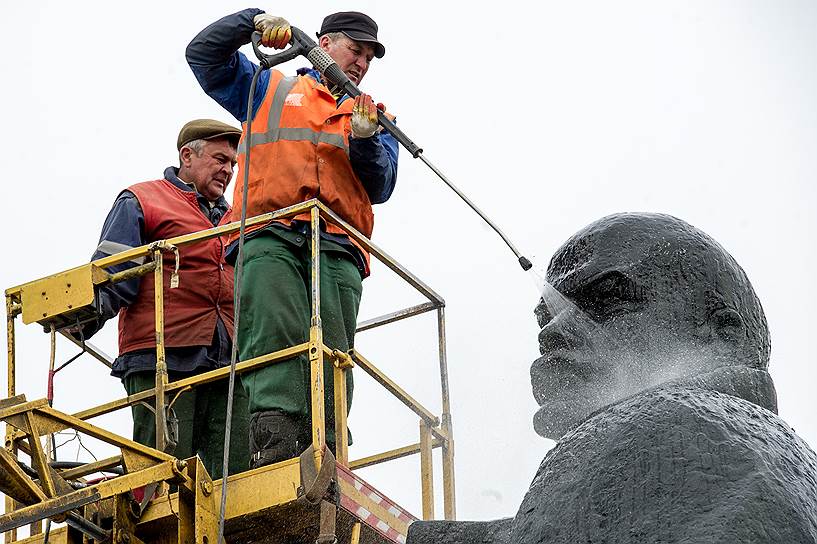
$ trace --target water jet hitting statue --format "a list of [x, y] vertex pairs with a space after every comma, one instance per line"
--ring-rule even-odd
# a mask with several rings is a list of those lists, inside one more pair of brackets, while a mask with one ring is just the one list
[[617, 214], [597, 221], [571, 237], [555, 254], [548, 269], [548, 279], [558, 293], [540, 302], [536, 313], [542, 328], [539, 338], [542, 356], [533, 363], [531, 373], [534, 395], [541, 406], [534, 420], [537, 433], [560, 442], [546, 455], [515, 518], [488, 522], [417, 522], [411, 526], [408, 543], [511, 542], [515, 544], [680, 542], [817, 543], [817, 456], [776, 414], [776, 393], [767, 369], [770, 350], [769, 334], [763, 310], [743, 270], [723, 248], [703, 232], [672, 216], [653, 214]]

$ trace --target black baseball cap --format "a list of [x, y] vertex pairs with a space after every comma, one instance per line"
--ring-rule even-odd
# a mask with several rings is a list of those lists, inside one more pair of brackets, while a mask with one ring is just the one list
[[335, 32], [341, 32], [351, 39], [360, 42], [372, 43], [376, 58], [382, 58], [385, 54], [385, 48], [377, 39], [378, 26], [372, 18], [360, 12], [349, 11], [347, 12], [340, 12], [329, 15], [324, 18], [320, 32], [316, 34], [319, 37], [325, 34]]

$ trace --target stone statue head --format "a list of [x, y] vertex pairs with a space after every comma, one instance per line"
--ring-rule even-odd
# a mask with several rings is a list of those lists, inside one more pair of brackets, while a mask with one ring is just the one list
[[541, 331], [539, 335], [541, 357], [532, 364], [531, 375], [534, 395], [540, 406], [534, 421], [538, 434], [556, 440], [595, 412], [622, 399], [667, 382], [688, 382], [740, 396], [774, 411], [777, 405], [773, 386], [767, 372], [771, 343], [763, 309], [746, 275], [729, 253], [707, 234], [681, 220], [668, 215], [646, 213], [624, 213], [601, 218], [572, 236], [554, 255], [548, 268], [545, 290], [536, 311]]

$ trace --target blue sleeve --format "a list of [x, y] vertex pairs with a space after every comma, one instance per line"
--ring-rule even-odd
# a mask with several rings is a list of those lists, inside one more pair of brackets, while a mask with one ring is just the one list
[[[104, 223], [97, 248], [91, 259], [95, 260], [146, 244], [144, 233], [144, 215], [135, 195], [129, 191], [123, 191], [116, 200]], [[140, 277], [100, 287], [98, 291], [100, 307], [99, 323], [91, 323], [83, 328], [83, 337], [88, 338], [101, 329], [105, 322], [118, 314], [120, 309], [131, 304], [135, 299], [139, 289]], [[109, 273], [117, 273], [144, 263], [129, 260], [128, 262], [106, 268]]]
[[[237, 50], [249, 42], [254, 28], [253, 18], [264, 11], [259, 9], [250, 8], [222, 18], [206, 27], [188, 45], [186, 51], [186, 59], [200, 85], [206, 93], [241, 122], [246, 121], [247, 105], [251, 82], [257, 65], [249, 60], [246, 56]], [[253, 99], [253, 112], [258, 110], [269, 83], [269, 70], [264, 70], [260, 75]]]
[[370, 138], [352, 138], [349, 142], [350, 160], [353, 170], [363, 184], [372, 204], [380, 204], [386, 202], [390, 197], [395, 187], [397, 174], [398, 150], [398, 143], [391, 135], [385, 132], [381, 132]]

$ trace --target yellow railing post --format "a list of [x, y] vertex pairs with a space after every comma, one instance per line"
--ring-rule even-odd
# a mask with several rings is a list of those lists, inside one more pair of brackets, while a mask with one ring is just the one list
[[439, 356], [441, 384], [442, 408], [442, 427], [446, 437], [443, 443], [443, 490], [444, 516], [446, 520], [456, 520], [454, 464], [454, 450], [453, 429], [451, 417], [446, 348], [445, 319], [444, 307], [437, 309], [438, 321]]
[[446, 520], [456, 520], [456, 504], [454, 458], [454, 441], [452, 437], [453, 432], [452, 428], [450, 415], [443, 415], [443, 429], [449, 437], [443, 443], [442, 447], [443, 471], [443, 490], [444, 516]]
[[8, 397], [10, 398], [16, 395], [16, 357], [15, 334], [15, 324], [14, 322], [16, 315], [11, 297], [7, 295], [6, 300], [7, 334], [7, 389]]
[[154, 269], [155, 315], [156, 363], [155, 392], [155, 439], [156, 449], [165, 452], [167, 424], [165, 410], [165, 387], [168, 382], [168, 377], [165, 356], [164, 331], [164, 321], [163, 270], [163, 258], [161, 248], [156, 248], [152, 254], [156, 265]]
[[311, 230], [311, 316], [309, 350], [311, 387], [312, 429], [312, 440], [315, 452], [316, 462], [316, 467], [320, 468], [323, 448], [326, 443], [325, 433], [324, 386], [324, 377], [323, 365], [324, 357], [322, 328], [320, 310], [320, 217], [318, 207], [311, 207]]
[[348, 442], [347, 419], [347, 395], [345, 379], [348, 369], [344, 368], [342, 363], [336, 358], [333, 370], [334, 386], [335, 435], [336, 454], [335, 454], [336, 460], [345, 466], [348, 466]]
[[[15, 317], [14, 305], [11, 297], [7, 295], [6, 300], [7, 334], [7, 388], [8, 398], [16, 396], [16, 357], [15, 334], [15, 325], [14, 321]], [[8, 425], [6, 425], [5, 433], [6, 446], [11, 449], [8, 451], [16, 458], [17, 452], [11, 441], [12, 434]], [[15, 501], [8, 496], [5, 496], [5, 512], [8, 513], [15, 510]], [[5, 541], [7, 544], [17, 540], [17, 530], [14, 529], [5, 533]]]
[[[48, 395], [49, 405], [53, 405], [53, 385], [56, 357], [56, 329], [53, 323], [50, 328], [50, 346], [49, 369], [49, 384]], [[56, 451], [52, 449], [55, 444], [53, 432], [45, 435], [46, 440], [46, 444], [44, 452], [46, 464], [56, 460]], [[41, 534], [43, 528], [41, 519], [29, 525], [30, 535]], [[51, 520], [46, 522], [50, 529]]]
[[420, 436], [420, 454], [421, 476], [422, 504], [422, 515], [424, 520], [430, 520], [434, 519], [434, 494], [433, 471], [433, 457], [431, 429], [425, 421], [421, 419], [419, 424]]

